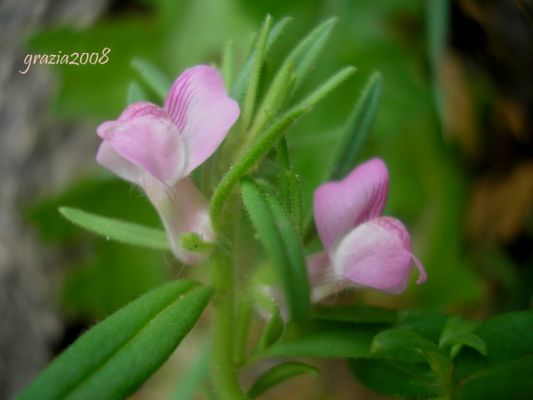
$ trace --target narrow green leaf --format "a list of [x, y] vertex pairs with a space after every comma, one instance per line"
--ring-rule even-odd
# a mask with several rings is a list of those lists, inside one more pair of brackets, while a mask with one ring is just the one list
[[296, 362], [286, 362], [278, 365], [268, 370], [257, 379], [252, 385], [248, 392], [248, 396], [251, 398], [256, 398], [271, 388], [276, 386], [291, 378], [305, 374], [317, 375], [318, 371], [316, 368], [307, 364]]
[[261, 73], [265, 57], [265, 49], [272, 21], [271, 17], [267, 15], [258, 36], [255, 48], [253, 52], [253, 58], [252, 67], [242, 108], [241, 119], [241, 127], [244, 132], [250, 124], [254, 110], [256, 101]]
[[241, 185], [242, 197], [248, 213], [264, 247], [275, 267], [281, 281], [291, 317], [297, 321], [304, 321], [308, 318], [310, 305], [310, 293], [305, 261], [302, 245], [293, 227], [278, 201], [275, 197], [266, 195], [252, 180], [244, 180]]
[[228, 42], [225, 47], [222, 60], [221, 69], [221, 73], [227, 90], [228, 92], [233, 83], [234, 75], [234, 50], [233, 52], [234, 47], [232, 42]]
[[449, 16], [449, 10], [450, 8], [448, 0], [432, 0], [427, 2], [426, 11], [427, 51], [432, 77], [432, 85], [434, 100], [439, 118], [442, 122], [444, 107], [441, 89], [439, 85], [439, 72], [440, 66], [445, 49], [448, 34]]
[[340, 179], [347, 175], [354, 167], [362, 149], [371, 132], [379, 107], [382, 89], [382, 79], [380, 73], [374, 72], [370, 77], [361, 95], [358, 100], [345, 128], [342, 136], [339, 141], [330, 176], [333, 179]]
[[279, 173], [278, 172], [279, 186], [279, 191], [282, 203], [289, 215], [298, 233], [300, 233], [302, 229], [302, 190], [301, 183], [298, 176], [294, 171], [289, 154], [288, 145], [285, 137], [282, 137], [276, 148], [276, 152], [277, 156]]
[[132, 81], [129, 85], [128, 87], [127, 100], [127, 104], [129, 105], [136, 102], [142, 101], [147, 99], [147, 97], [142, 88], [136, 81]]
[[305, 37], [302, 40], [292, 51], [285, 60], [284, 64], [293, 64], [296, 78], [295, 83], [295, 89], [300, 85], [309, 70], [318, 57], [329, 37], [338, 18], [333, 17], [328, 19], [319, 25]]
[[60, 207], [59, 211], [67, 220], [88, 230], [104, 237], [108, 240], [115, 240], [125, 244], [162, 250], [170, 250], [168, 240], [164, 231], [132, 223], [93, 214], [88, 212], [73, 208], [65, 207]]
[[251, 167], [257, 163], [265, 154], [269, 152], [278, 141], [288, 127], [301, 116], [312, 109], [315, 105], [351, 75], [355, 72], [355, 67], [347, 67], [338, 72], [303, 100], [283, 115], [275, 120], [259, 139], [247, 151], [221, 180], [214, 193], [211, 201], [210, 214], [216, 226], [223, 205], [223, 204], [236, 184], [241, 180]]
[[139, 74], [139, 76], [156, 95], [162, 100], [166, 97], [168, 91], [172, 83], [170, 79], [155, 66], [147, 61], [140, 59], [134, 59], [131, 63], [132, 68]]
[[293, 72], [293, 65], [289, 63], [283, 65], [272, 82], [257, 112], [252, 126], [245, 138], [245, 141], [241, 148], [247, 148], [271, 121], [276, 117], [288, 98], [295, 80]]
[[149, 292], [112, 315], [88, 331], [48, 366], [37, 378], [34, 382], [19, 395], [18, 400], [78, 399], [98, 400], [125, 398], [140, 386], [170, 355], [196, 322], [212, 295], [212, 290], [191, 281], [174, 281], [161, 286]]
[[283, 338], [269, 348], [259, 354], [259, 357], [308, 357], [331, 358], [369, 357], [369, 353], [371, 341], [377, 330], [372, 328], [362, 327], [343, 329], [336, 327], [325, 327], [302, 333], [299, 337], [293, 338]]
[[329, 306], [321, 306], [314, 308], [313, 317], [318, 320], [333, 321], [338, 321], [355, 323], [374, 324], [394, 324], [398, 319], [398, 313], [396, 310], [365, 306], [358, 306], [351, 305], [347, 306], [337, 306], [333, 307]]
[[283, 333], [284, 329], [284, 323], [281, 317], [278, 305], [273, 304], [271, 308], [271, 313], [264, 330], [259, 342], [258, 347], [260, 349], [266, 349], [272, 345], [280, 338]]
[[[233, 98], [237, 99], [239, 104], [244, 96], [246, 86], [249, 80], [254, 60], [254, 48], [252, 51], [236, 79], [231, 92]], [[293, 19], [289, 17], [285, 17], [275, 24], [270, 31], [266, 44], [264, 53], [266, 57], [275, 42], [280, 38], [289, 22]]]
[[303, 39], [292, 51], [286, 58], [284, 62], [278, 71], [266, 94], [256, 115], [253, 125], [245, 138], [242, 148], [247, 148], [265, 128], [271, 120], [277, 116], [280, 109], [284, 106], [295, 90], [297, 85], [302, 82], [304, 76], [318, 56], [324, 45], [330, 35], [337, 18], [330, 18], [318, 26]]

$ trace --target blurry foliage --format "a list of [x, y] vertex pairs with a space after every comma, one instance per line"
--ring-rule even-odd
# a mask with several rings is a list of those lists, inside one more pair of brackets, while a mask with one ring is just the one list
[[[61, 82], [54, 109], [61, 118], [92, 118], [98, 121], [115, 118], [125, 105], [128, 85], [138, 77], [130, 66], [134, 57], [148, 60], [173, 78], [185, 67], [199, 63], [220, 63], [225, 40], [232, 40], [238, 57], [242, 60], [255, 28], [268, 11], [277, 19], [290, 14], [294, 19], [264, 67], [265, 75], [269, 78], [290, 45], [319, 21], [336, 14], [339, 21], [323, 55], [298, 92], [300, 96], [341, 66], [351, 64], [358, 68], [356, 75], [320, 107], [291, 130], [287, 139], [304, 192], [304, 215], [311, 212], [312, 191], [324, 180], [324, 171], [349, 112], [372, 72], [379, 71], [384, 79], [381, 105], [373, 132], [360, 161], [374, 155], [382, 157], [390, 168], [390, 190], [386, 213], [402, 218], [413, 232], [415, 251], [426, 266], [429, 278], [427, 284], [412, 288], [399, 299], [370, 294], [368, 298], [380, 304], [408, 305], [431, 309], [470, 308], [480, 304], [486, 283], [473, 264], [478, 258], [467, 256], [465, 224], [469, 181], [459, 166], [460, 154], [443, 141], [443, 130], [435, 102], [435, 67], [447, 32], [437, 31], [435, 40], [428, 40], [426, 1], [377, 0], [373, 1], [336, 0], [288, 1], [206, 0], [194, 1], [146, 0], [128, 3], [135, 6], [114, 9], [93, 26], [81, 31], [67, 27], [48, 29], [33, 36], [29, 45], [37, 52], [101, 51], [105, 46], [112, 49], [109, 63], [102, 66], [56, 66]], [[63, 205], [89, 209], [96, 213], [157, 226], [157, 217], [144, 198], [124, 182], [97, 179], [78, 183], [58, 197], [39, 204], [30, 213], [45, 238], [70, 245], [91, 244], [90, 256], [82, 257], [67, 278], [63, 292], [66, 308], [81, 315], [95, 317], [108, 313], [139, 293], [168, 277], [169, 269], [161, 257], [149, 251], [124, 247], [87, 236], [58, 216], [57, 207]], [[446, 28], [446, 21], [434, 22]]]
[[60, 299], [67, 312], [76, 318], [96, 319], [101, 318], [121, 307], [127, 302], [168, 279], [170, 270], [161, 252], [125, 246], [96, 237], [76, 227], [58, 214], [59, 205], [69, 205], [96, 210], [100, 213], [125, 219], [135, 216], [135, 221], [157, 227], [158, 218], [152, 206], [138, 191], [125, 182], [107, 178], [93, 178], [78, 182], [65, 192], [55, 197], [39, 203], [28, 211], [28, 216], [37, 226], [42, 236], [46, 241], [70, 247], [73, 253], [72, 258], [78, 260], [71, 266], [66, 278]]

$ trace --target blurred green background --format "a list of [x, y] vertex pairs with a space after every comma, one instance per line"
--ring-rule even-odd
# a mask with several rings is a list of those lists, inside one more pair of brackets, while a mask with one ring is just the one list
[[[288, 15], [294, 19], [266, 63], [266, 77], [271, 76], [289, 49], [317, 23], [335, 14], [339, 19], [332, 38], [300, 91], [300, 97], [345, 64], [355, 65], [358, 73], [289, 131], [288, 142], [303, 184], [305, 208], [310, 210], [312, 190], [320, 184], [335, 140], [371, 72], [378, 71], [383, 75], [384, 89], [378, 118], [360, 161], [375, 156], [383, 157], [390, 169], [390, 193], [385, 213], [402, 219], [411, 230], [416, 254], [426, 267], [429, 278], [425, 285], [415, 286], [398, 298], [363, 292], [362, 301], [378, 305], [461, 312], [474, 317], [484, 317], [501, 311], [526, 308], [531, 304], [532, 282], [532, 236], [531, 205], [533, 201], [530, 117], [532, 94], [522, 87], [532, 82], [522, 64], [532, 65], [520, 43], [503, 27], [523, 23], [527, 30], [528, 9], [506, 5], [511, 2], [394, 0], [313, 0], [271, 1], [264, 0], [114, 1], [95, 24], [83, 30], [66, 27], [48, 27], [29, 38], [29, 47], [40, 53], [99, 51], [105, 47], [111, 48], [110, 62], [99, 66], [56, 66], [59, 86], [53, 109], [55, 119], [91, 121], [95, 127], [103, 120], [116, 118], [124, 107], [129, 82], [140, 79], [130, 64], [136, 58], [149, 60], [173, 79], [186, 67], [200, 63], [219, 63], [226, 40], [233, 40], [239, 60], [244, 59], [254, 33], [267, 12], [277, 19]], [[59, 245], [77, 259], [68, 269], [57, 301], [71, 324], [87, 324], [106, 315], [158, 283], [188, 273], [168, 255], [121, 246], [87, 234], [58, 217], [57, 206], [66, 205], [158, 227], [157, 215], [138, 190], [110, 176], [95, 164], [93, 173], [82, 177], [56, 196], [38, 201], [29, 208], [28, 216], [48, 243]]]

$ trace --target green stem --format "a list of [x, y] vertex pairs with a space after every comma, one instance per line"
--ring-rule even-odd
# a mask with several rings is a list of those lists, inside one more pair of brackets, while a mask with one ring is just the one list
[[214, 288], [218, 290], [213, 302], [214, 306], [213, 340], [212, 367], [212, 376], [217, 396], [222, 400], [233, 400], [246, 399], [238, 381], [233, 357], [234, 353], [234, 322], [235, 318], [234, 313], [234, 275], [232, 259], [227, 249], [220, 247], [214, 254], [212, 276]]

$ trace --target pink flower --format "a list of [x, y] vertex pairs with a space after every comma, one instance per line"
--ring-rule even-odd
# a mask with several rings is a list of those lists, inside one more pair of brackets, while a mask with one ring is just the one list
[[117, 120], [104, 122], [96, 130], [102, 141], [96, 157], [98, 162], [120, 177], [142, 187], [158, 211], [166, 230], [173, 252], [178, 259], [188, 263], [198, 263], [201, 259], [197, 254], [184, 250], [179, 243], [181, 235], [188, 232], [194, 232], [207, 241], [213, 240], [213, 232], [207, 209], [207, 201], [188, 177], [192, 171], [213, 154], [239, 116], [239, 105], [227, 95], [223, 81], [217, 70], [209, 66], [199, 65], [184, 71], [173, 84], [162, 108], [148, 102], [138, 102], [127, 107]]
[[411, 251], [411, 241], [408, 231], [400, 221], [392, 217], [380, 216], [387, 197], [388, 187], [388, 172], [383, 160], [373, 159], [357, 167], [341, 181], [324, 183], [314, 192], [314, 216], [317, 229], [326, 251], [308, 257], [310, 279], [315, 285], [313, 296], [314, 300], [318, 300], [344, 287], [362, 287], [371, 288], [390, 294], [399, 294], [405, 290], [411, 272], [413, 261], [419, 272], [418, 284], [425, 282], [427, 277], [424, 268]]

